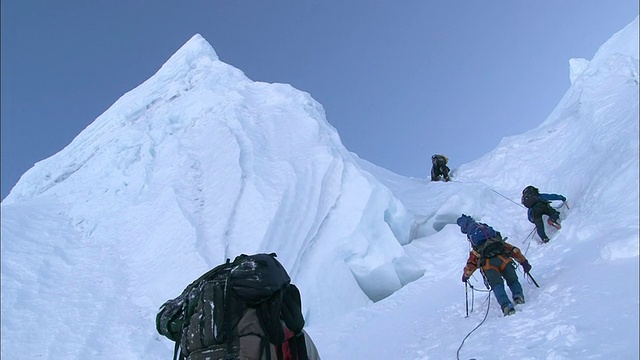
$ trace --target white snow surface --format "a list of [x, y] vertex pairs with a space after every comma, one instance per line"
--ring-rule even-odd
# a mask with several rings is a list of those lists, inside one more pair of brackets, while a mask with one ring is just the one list
[[[155, 316], [160, 305], [210, 268], [241, 253], [275, 252], [302, 292], [306, 327], [324, 359], [637, 359], [639, 355], [639, 239], [638, 18], [602, 45], [592, 60], [574, 62], [571, 67], [572, 86], [539, 128], [503, 139], [493, 151], [453, 171], [450, 183], [399, 176], [359, 158], [344, 147], [321, 107], [311, 96], [288, 85], [253, 82], [239, 70], [220, 61], [212, 47], [196, 34], [148, 80], [119, 99], [61, 151], [27, 171], [2, 203], [1, 282], [1, 358], [6, 359], [171, 359], [174, 344], [156, 333]], [[527, 254], [539, 289], [518, 272], [527, 300], [513, 316], [504, 318], [494, 298], [486, 293], [478, 271], [470, 281], [474, 288], [467, 293], [460, 279], [470, 248], [454, 221], [463, 212], [491, 225]], [[561, 207], [562, 230], [547, 229], [552, 242], [541, 246], [518, 199], [527, 184], [568, 197], [567, 207]], [[466, 317], [465, 297], [473, 311]]]

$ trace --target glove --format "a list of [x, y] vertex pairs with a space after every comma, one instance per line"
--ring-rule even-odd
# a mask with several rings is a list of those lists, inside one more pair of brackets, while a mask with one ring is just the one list
[[466, 283], [467, 282], [469, 278], [463, 274], [462, 278], [462, 282]]
[[522, 264], [523, 269], [525, 273], [529, 273], [529, 271], [530, 271], [532, 267], [529, 263], [530, 262], [526, 261]]
[[565, 198], [567, 197], [561, 196], [561, 200], [564, 202], [566, 202], [567, 199]]

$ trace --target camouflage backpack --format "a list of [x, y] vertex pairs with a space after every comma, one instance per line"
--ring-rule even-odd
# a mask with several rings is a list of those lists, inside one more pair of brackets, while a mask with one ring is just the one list
[[206, 273], [185, 288], [181, 295], [164, 303], [160, 308], [156, 318], [156, 328], [159, 333], [175, 342], [174, 359], [202, 360], [258, 358], [267, 360], [289, 358], [295, 360], [307, 360], [304, 336], [302, 332], [304, 321], [301, 311], [301, 300], [299, 291], [290, 281], [288, 274], [273, 254], [239, 255], [233, 262], [229, 260]]

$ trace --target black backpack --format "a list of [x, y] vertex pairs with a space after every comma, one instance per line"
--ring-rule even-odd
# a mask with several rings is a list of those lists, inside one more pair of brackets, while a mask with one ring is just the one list
[[[303, 332], [304, 322], [301, 310], [301, 300], [299, 290], [292, 284], [286, 271], [276, 259], [276, 254], [241, 255], [207, 272], [185, 288], [181, 295], [164, 303], [160, 308], [156, 318], [156, 328], [159, 333], [175, 342], [174, 358], [184, 359], [188, 357], [196, 359], [240, 359], [247, 356], [245, 350], [262, 358], [271, 359], [272, 355], [279, 359], [284, 358], [283, 347], [291, 353], [285, 354], [295, 360], [308, 360]], [[288, 346], [284, 347], [285, 339], [285, 330], [282, 323], [292, 335], [286, 342]], [[274, 346], [276, 354], [271, 353]]]
[[436, 165], [440, 167], [442, 167], [446, 165], [447, 163], [447, 161], [445, 157], [441, 155], [436, 155], [435, 160]]
[[506, 237], [504, 240], [500, 233], [496, 231], [495, 236], [488, 239], [479, 245], [477, 246], [472, 245], [473, 249], [480, 255], [480, 260], [487, 259], [499, 255], [503, 254], [508, 255], [508, 251], [506, 250], [505, 243]]
[[523, 191], [522, 193], [521, 202], [526, 208], [531, 208], [540, 201], [539, 193], [538, 189], [532, 186], [527, 186]]

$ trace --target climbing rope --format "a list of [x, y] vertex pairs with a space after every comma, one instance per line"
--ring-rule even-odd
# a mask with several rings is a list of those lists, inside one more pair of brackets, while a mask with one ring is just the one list
[[[531, 239], [533, 234], [535, 230], [535, 226], [529, 234], [523, 241], [522, 244], [527, 243], [527, 246], [525, 250], [524, 255], [526, 255], [530, 247]], [[526, 207], [521, 204], [514, 201], [506, 196], [495, 190], [489, 187], [492, 191], [504, 198], [517, 205], [521, 207], [526, 209]]]
[[514, 201], [506, 196], [495, 190], [489, 187], [491, 191], [492, 191], [504, 198], [513, 203], [521, 207], [526, 208], [521, 204]]
[[526, 255], [530, 247], [532, 236], [536, 229], [535, 226], [532, 230], [522, 243], [524, 244], [526, 241], [527, 245], [526, 248], [523, 254], [523, 255], [527, 256]]
[[[462, 348], [467, 338], [485, 322], [487, 318], [490, 306], [490, 302], [491, 293], [490, 295], [491, 290], [479, 290], [475, 289], [472, 285], [468, 285], [471, 287], [472, 291], [472, 300], [473, 298], [473, 293], [476, 291], [483, 292], [487, 292], [489, 293], [486, 300], [487, 304], [487, 308], [484, 317], [481, 322], [464, 337], [457, 351], [456, 355], [458, 360], [460, 359], [460, 351]], [[472, 310], [473, 308], [473, 299], [472, 301]]]

